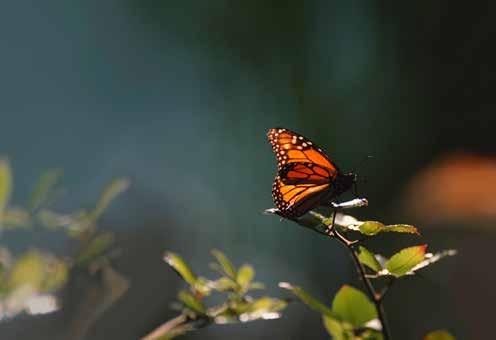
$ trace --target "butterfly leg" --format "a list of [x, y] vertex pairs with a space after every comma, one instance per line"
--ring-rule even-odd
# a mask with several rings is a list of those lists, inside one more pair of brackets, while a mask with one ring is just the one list
[[331, 209], [331, 207], [329, 207], [329, 215], [330, 217], [332, 212], [332, 221], [330, 225], [327, 225], [327, 227], [325, 233], [332, 236], [334, 232], [335, 221], [337, 210], [335, 209]]

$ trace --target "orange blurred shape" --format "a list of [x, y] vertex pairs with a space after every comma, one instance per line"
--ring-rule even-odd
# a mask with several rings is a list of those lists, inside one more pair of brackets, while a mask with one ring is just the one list
[[444, 157], [434, 162], [429, 166], [418, 173], [407, 186], [404, 201], [404, 207], [407, 213], [413, 217], [427, 223], [466, 222], [488, 222], [496, 220], [496, 158], [486, 157], [464, 153], [456, 153]]

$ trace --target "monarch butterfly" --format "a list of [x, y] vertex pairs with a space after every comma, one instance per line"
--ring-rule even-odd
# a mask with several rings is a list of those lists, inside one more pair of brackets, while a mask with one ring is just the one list
[[343, 173], [339, 169], [318, 146], [308, 139], [296, 133], [284, 128], [272, 128], [267, 132], [268, 139], [277, 158], [277, 174], [272, 187], [272, 198], [280, 216], [291, 219], [295, 219], [318, 206], [331, 206], [335, 198], [350, 189], [356, 182], [356, 176], [353, 172]]

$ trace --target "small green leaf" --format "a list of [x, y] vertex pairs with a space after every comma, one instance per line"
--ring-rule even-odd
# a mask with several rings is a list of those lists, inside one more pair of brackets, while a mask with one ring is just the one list
[[187, 291], [183, 290], [181, 290], [178, 295], [178, 299], [187, 307], [192, 310], [198, 313], [205, 315], [206, 313], [206, 309], [202, 301]]
[[403, 276], [409, 272], [413, 268], [424, 260], [426, 251], [427, 245], [421, 245], [419, 246], [415, 246], [404, 249], [394, 255], [386, 262], [385, 266], [388, 271], [393, 275], [397, 277]]
[[266, 297], [262, 297], [248, 304], [239, 310], [240, 314], [238, 319], [242, 322], [252, 321], [259, 319], [275, 319], [280, 317], [280, 311], [286, 307], [287, 303], [286, 301], [274, 298]]
[[373, 304], [363, 292], [353, 287], [344, 284], [335, 296], [332, 305], [332, 310], [340, 319], [349, 323], [356, 327], [360, 327], [371, 320], [377, 318], [377, 312]]
[[236, 271], [233, 265], [230, 260], [229, 260], [225, 254], [218, 250], [214, 249], [213, 251], [212, 249], [212, 254], [216, 259], [222, 268], [225, 275], [233, 279], [237, 278], [236, 277]]
[[107, 209], [110, 204], [115, 198], [126, 190], [127, 190], [130, 184], [129, 180], [125, 179], [116, 179], [111, 182], [103, 191], [97, 203], [95, 208], [91, 214], [91, 218], [93, 221], [100, 217], [103, 212]]
[[197, 282], [197, 277], [190, 268], [184, 260], [180, 256], [176, 254], [171, 252], [167, 252], [164, 257], [164, 259], [182, 278], [189, 284], [193, 286]]
[[424, 340], [455, 340], [455, 337], [448, 332], [444, 330], [437, 330], [429, 333], [424, 337]]
[[32, 250], [21, 256], [14, 264], [8, 273], [6, 284], [6, 290], [11, 291], [24, 285], [28, 285], [34, 289], [35, 291], [40, 289], [45, 275], [45, 265], [42, 254], [38, 251]]
[[6, 158], [0, 158], [0, 226], [1, 226], [3, 218], [5, 208], [6, 208], [9, 202], [12, 190], [12, 175], [9, 163]]
[[419, 234], [418, 230], [414, 226], [403, 224], [387, 225], [387, 226], [379, 222], [375, 221], [364, 221], [359, 227], [359, 231], [363, 234], [370, 236], [375, 235], [381, 232], [395, 232], [402, 233]]
[[212, 280], [209, 284], [210, 287], [215, 290], [220, 292], [231, 291], [235, 290], [238, 286], [236, 282], [235, 282], [231, 279], [227, 277], [222, 277], [217, 280], [213, 281]]
[[393, 225], [388, 225], [381, 231], [385, 232], [389, 232], [408, 233], [412, 234], [421, 235], [420, 234], [417, 228], [413, 226], [404, 224], [397, 224]]
[[346, 340], [350, 339], [349, 334], [345, 328], [342, 322], [336, 319], [329, 316], [324, 315], [323, 318], [324, 325], [329, 334], [331, 335], [333, 340]]
[[366, 330], [361, 334], [361, 338], [359, 339], [368, 340], [383, 340], [383, 336], [381, 332], [376, 330]]
[[49, 169], [40, 175], [40, 177], [31, 195], [28, 205], [29, 209], [33, 210], [38, 208], [44, 203], [45, 203], [52, 189], [56, 185], [63, 173], [61, 169]]
[[367, 235], [375, 235], [381, 231], [384, 227], [384, 224], [381, 223], [376, 221], [365, 221], [365, 222], [361, 224], [359, 228], [361, 233]]
[[444, 250], [436, 253], [434, 254], [430, 253], [426, 253], [424, 256], [424, 260], [419, 263], [414, 267], [410, 271], [414, 272], [432, 264], [447, 256], [453, 256], [457, 254], [457, 251], [453, 249], [447, 249], [449, 250]]
[[106, 232], [97, 235], [87, 242], [77, 255], [75, 260], [78, 265], [84, 266], [88, 264], [103, 254], [111, 245], [114, 241], [114, 237], [112, 233]]
[[319, 301], [305, 291], [300, 287], [292, 285], [286, 282], [280, 282], [279, 287], [283, 288], [288, 290], [298, 297], [304, 303], [311, 308], [316, 311], [322, 314], [332, 317], [336, 317], [335, 313], [328, 307], [324, 304]]
[[362, 263], [371, 269], [375, 272], [379, 272], [382, 268], [380, 264], [376, 258], [373, 253], [372, 253], [364, 247], [360, 245], [359, 250], [358, 257], [361, 263]]
[[247, 291], [248, 288], [255, 274], [255, 272], [252, 266], [245, 264], [239, 268], [236, 278], [237, 283], [238, 283], [242, 290], [243, 291]]

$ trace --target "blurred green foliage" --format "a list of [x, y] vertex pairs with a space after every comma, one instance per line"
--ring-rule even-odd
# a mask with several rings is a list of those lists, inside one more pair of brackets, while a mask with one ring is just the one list
[[[286, 300], [265, 296], [255, 298], [247, 294], [254, 290], [264, 289], [264, 284], [252, 280], [255, 276], [255, 269], [250, 265], [244, 264], [237, 269], [225, 254], [218, 250], [212, 250], [212, 254], [217, 262], [211, 264], [212, 269], [221, 276], [212, 280], [196, 275], [183, 258], [172, 252], [165, 253], [164, 259], [189, 286], [189, 290], [180, 290], [177, 297], [180, 303], [181, 315], [167, 322], [143, 338], [146, 339], [171, 339], [187, 332], [213, 324], [220, 324], [253, 321], [263, 319], [275, 319], [280, 317], [280, 313], [287, 305]], [[219, 293], [225, 298], [223, 302], [210, 306], [206, 306], [206, 298], [215, 293]]]
[[[388, 259], [379, 254], [375, 254], [362, 245], [367, 239], [381, 232], [390, 232], [420, 235], [416, 227], [403, 224], [388, 225], [375, 221], [368, 221], [362, 222], [351, 216], [342, 214], [329, 218], [314, 212], [311, 219], [305, 218], [294, 220], [299, 224], [340, 242], [345, 245], [352, 255], [359, 275], [366, 288], [367, 294], [346, 284], [337, 292], [330, 307], [316, 299], [300, 287], [284, 282], [280, 283], [280, 287], [289, 290], [303, 302], [314, 310], [322, 314], [324, 325], [333, 339], [375, 340], [390, 339], [390, 334], [385, 320], [386, 316], [382, 306], [384, 297], [396, 278], [414, 274], [419, 270], [436, 262], [446, 256], [451, 256], [457, 253], [453, 250], [446, 250], [436, 254], [426, 253], [427, 244], [404, 248]], [[389, 280], [380, 290], [372, 283], [371, 279], [376, 279], [385, 275]], [[349, 239], [349, 235], [356, 235], [358, 232], [361, 238]], [[278, 214], [273, 208], [267, 212]]]
[[0, 233], [17, 230], [22, 231], [27, 238], [36, 230], [51, 232], [59, 232], [78, 241], [78, 250], [71, 256], [58, 256], [49, 249], [36, 249], [34, 245], [29, 249], [19, 254], [12, 254], [10, 250], [4, 247], [0, 248], [0, 319], [15, 316], [24, 311], [30, 314], [43, 314], [52, 312], [60, 308], [59, 293], [67, 283], [76, 267], [94, 273], [101, 271], [107, 272], [111, 269], [108, 255], [114, 240], [112, 233], [98, 229], [97, 220], [113, 200], [128, 187], [129, 183], [124, 179], [115, 180], [104, 189], [95, 207], [89, 211], [80, 209], [70, 213], [57, 212], [52, 206], [61, 195], [62, 190], [58, 186], [62, 174], [61, 170], [49, 170], [41, 175], [31, 195], [26, 207], [13, 206], [10, 200], [14, 185], [11, 167], [7, 159], [3, 157], [0, 161]]

